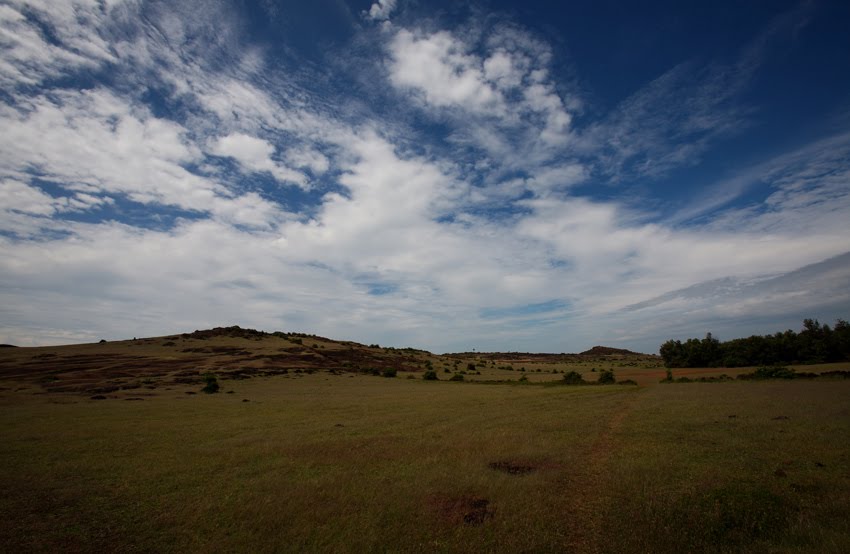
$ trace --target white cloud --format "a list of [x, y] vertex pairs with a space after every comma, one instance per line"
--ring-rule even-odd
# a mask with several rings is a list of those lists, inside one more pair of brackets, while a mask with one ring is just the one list
[[213, 140], [211, 144], [211, 153], [220, 156], [231, 157], [238, 161], [241, 166], [249, 171], [256, 172], [268, 172], [280, 181], [294, 183], [303, 187], [308, 183], [306, 177], [302, 174], [274, 161], [272, 157], [275, 153], [275, 147], [267, 141], [241, 133], [235, 133]]
[[422, 93], [426, 102], [437, 107], [459, 106], [477, 113], [503, 115], [505, 108], [502, 96], [485, 80], [479, 59], [466, 53], [466, 46], [447, 32], [439, 32], [425, 36], [418, 36], [407, 30], [400, 30], [393, 39], [390, 46], [392, 58], [390, 78], [395, 86], [408, 88]]
[[[0, 83], [7, 87], [38, 84], [45, 80], [80, 69], [93, 69], [117, 60], [108, 42], [94, 30], [105, 27], [112, 6], [105, 7], [101, 3], [91, 0], [77, 0], [65, 2], [55, 2], [11, 0], [0, 6], [0, 47], [2, 51], [0, 58]], [[49, 30], [50, 36], [48, 40], [45, 29]]]
[[295, 167], [302, 168], [306, 168], [319, 175], [328, 171], [330, 164], [329, 158], [315, 149], [304, 147], [289, 149], [286, 153], [286, 160]]
[[487, 79], [497, 85], [500, 89], [507, 90], [520, 86], [524, 77], [525, 71], [523, 66], [527, 65], [527, 60], [520, 57], [521, 63], [517, 63], [516, 59], [504, 50], [497, 50], [486, 59], [483, 64], [484, 72]]
[[452, 121], [453, 132], [449, 140], [465, 149], [483, 151], [494, 165], [494, 171], [536, 171], [567, 152], [573, 139], [571, 110], [579, 110], [581, 103], [571, 97], [563, 98], [548, 75], [546, 65], [550, 63], [551, 53], [544, 44], [511, 26], [498, 26], [487, 32], [451, 33], [446, 31], [426, 32], [401, 29], [392, 34], [388, 44], [390, 82], [429, 115], [441, 121]]
[[[202, 161], [202, 152], [189, 138], [186, 130], [174, 122], [153, 117], [145, 109], [130, 105], [112, 93], [104, 90], [54, 93], [51, 98], [33, 97], [23, 110], [0, 107], [0, 115], [5, 131], [0, 138], [0, 160], [7, 176], [22, 180], [28, 179], [33, 168], [41, 178], [58, 183], [68, 191], [88, 194], [68, 199], [68, 208], [81, 209], [103, 202], [103, 195], [124, 195], [135, 202], [176, 206], [186, 210], [209, 212], [245, 225], [266, 226], [284, 216], [280, 209], [264, 200], [261, 210], [259, 198], [241, 198], [222, 184], [186, 169], [188, 165]], [[239, 214], [247, 214], [246, 205], [252, 205], [251, 217], [239, 219]], [[244, 207], [228, 206], [228, 202], [236, 202]], [[255, 219], [261, 213], [266, 219]]]
[[53, 214], [56, 210], [54, 199], [40, 190], [23, 183], [12, 180], [4, 180], [0, 182], [0, 205], [4, 211], [17, 211], [29, 214], [46, 216]]
[[368, 12], [364, 13], [369, 19], [376, 20], [387, 20], [396, 8], [397, 4], [397, 0], [379, 0], [373, 3]]

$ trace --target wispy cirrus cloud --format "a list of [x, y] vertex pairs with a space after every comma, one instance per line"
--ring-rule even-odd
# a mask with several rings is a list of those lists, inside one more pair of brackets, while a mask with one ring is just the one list
[[0, 59], [0, 84], [5, 87], [36, 85], [47, 79], [55, 78], [67, 73], [69, 69], [96, 69], [105, 64], [116, 61], [116, 57], [108, 41], [92, 30], [98, 28], [108, 17], [108, 8], [99, 2], [82, 0], [71, 2], [52, 2], [11, 0], [0, 6], [0, 33], [3, 55]]
[[661, 177], [676, 168], [695, 165], [712, 145], [725, 138], [743, 132], [752, 122], [754, 107], [741, 99], [751, 84], [764, 60], [770, 53], [770, 46], [778, 37], [797, 33], [806, 25], [812, 8], [810, 4], [803, 3], [798, 8], [777, 16], [764, 27], [732, 61], [700, 62], [696, 60], [685, 61], [668, 70], [625, 99], [601, 121], [590, 125], [583, 133], [581, 144], [585, 151], [598, 158], [597, 170], [616, 181], [639, 177]]

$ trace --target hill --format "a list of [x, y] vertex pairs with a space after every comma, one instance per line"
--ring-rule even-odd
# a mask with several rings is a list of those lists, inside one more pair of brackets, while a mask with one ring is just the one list
[[638, 353], [628, 350], [602, 346], [595, 346], [590, 349], [581, 353], [582, 356], [609, 356], [613, 355], [634, 356], [645, 356], [645, 354]]
[[243, 379], [257, 376], [309, 372], [321, 369], [333, 372], [350, 371], [365, 372], [390, 368], [413, 371], [421, 370], [428, 353], [412, 349], [383, 348], [300, 333], [269, 333], [234, 326], [202, 330], [175, 335], [88, 344], [44, 347], [24, 347], [4, 349], [0, 361], [0, 380], [36, 382], [49, 392], [78, 392], [99, 394], [122, 390], [164, 387], [180, 384], [202, 383], [204, 373], [213, 372], [226, 379]]
[[309, 374], [315, 372], [380, 374], [387, 369], [417, 374], [431, 368], [443, 373], [467, 375], [476, 380], [516, 380], [527, 371], [536, 374], [534, 380], [551, 379], [570, 364], [576, 369], [594, 371], [594, 365], [639, 366], [656, 367], [660, 358], [607, 347], [597, 347], [580, 354], [517, 353], [479, 353], [473, 352], [438, 355], [419, 349], [384, 347], [337, 340], [303, 333], [267, 332], [230, 326], [165, 336], [64, 346], [0, 348], [0, 380], [34, 384], [46, 392], [64, 392], [96, 395], [141, 389], [167, 389], [182, 385], [200, 385], [207, 373], [213, 373], [220, 379], [237, 380], [260, 376]]

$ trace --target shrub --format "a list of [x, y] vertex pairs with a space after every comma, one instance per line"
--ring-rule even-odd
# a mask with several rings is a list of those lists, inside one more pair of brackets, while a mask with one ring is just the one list
[[458, 373], [458, 374], [453, 375], [449, 380], [452, 381], [464, 381], [464, 377], [463, 375]]
[[621, 381], [617, 382], [617, 384], [624, 385], [637, 385], [638, 383], [632, 379], [628, 379]]
[[578, 372], [574, 371], [569, 372], [564, 374], [563, 379], [563, 383], [569, 385], [573, 385], [584, 384], [586, 383], [582, 376]]
[[394, 368], [388, 368], [383, 370], [382, 375], [383, 377], [388, 378], [395, 378], [397, 375], [397, 370]]
[[782, 366], [764, 366], [758, 368], [751, 374], [753, 379], [793, 379], [795, 376], [795, 370]]
[[209, 394], [220, 392], [219, 391], [220, 386], [217, 380], [216, 376], [211, 373], [208, 373], [203, 376], [205, 382], [205, 386], [203, 387], [202, 392]]
[[451, 373], [450, 369], [447, 366], [444, 370], [444, 373]]
[[616, 379], [613, 371], [609, 370], [602, 370], [599, 375], [597, 383], [602, 384], [612, 384], [616, 383]]
[[518, 382], [523, 383], [527, 383], [528, 381], [528, 379], [526, 375], [522, 375], [518, 381]]
[[471, 362], [467, 364], [467, 371], [469, 371], [471, 372], [476, 370], [476, 367], [474, 363]]
[[438, 380], [438, 377], [436, 371], [430, 370], [423, 372], [422, 380]]

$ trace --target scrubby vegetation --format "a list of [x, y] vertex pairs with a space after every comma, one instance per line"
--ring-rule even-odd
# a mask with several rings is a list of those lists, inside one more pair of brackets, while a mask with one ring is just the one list
[[597, 383], [602, 384], [612, 384], [616, 383], [616, 379], [613, 371], [608, 370], [604, 370], [600, 372]]
[[[840, 370], [823, 371], [818, 373], [814, 372], [799, 372], [795, 369], [782, 366], [762, 366], [751, 372], [739, 374], [735, 379], [740, 380], [752, 380], [756, 381], [767, 380], [781, 380], [804, 379], [808, 380], [821, 379], [850, 379], [850, 371]], [[682, 376], [675, 379], [669, 369], [666, 378], [661, 380], [660, 383], [717, 382], [731, 381], [734, 379], [726, 374], [707, 376], [692, 377]]]
[[569, 371], [563, 375], [563, 383], [569, 385], [575, 385], [586, 384], [586, 382], [583, 378], [581, 374], [575, 371]]
[[789, 330], [772, 335], [754, 336], [722, 342], [708, 333], [704, 339], [689, 339], [685, 342], [670, 340], [661, 345], [660, 352], [666, 367], [728, 367], [769, 366], [785, 364], [812, 364], [844, 361], [850, 359], [850, 323], [840, 318], [832, 328], [813, 319], [806, 319], [803, 323], [803, 330], [799, 333]]
[[203, 393], [211, 394], [219, 392], [220, 386], [215, 375], [208, 373], [203, 376], [205, 385], [202, 390]]

